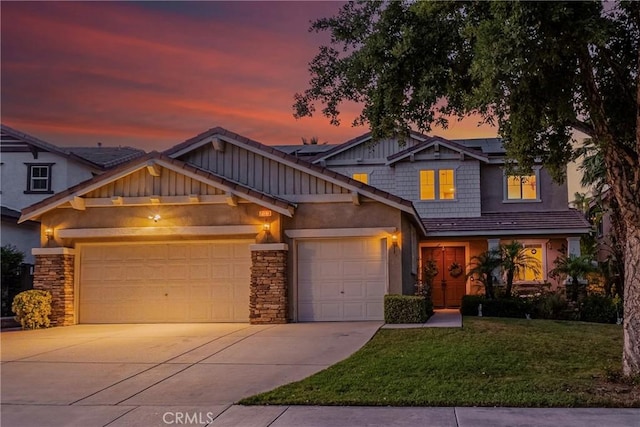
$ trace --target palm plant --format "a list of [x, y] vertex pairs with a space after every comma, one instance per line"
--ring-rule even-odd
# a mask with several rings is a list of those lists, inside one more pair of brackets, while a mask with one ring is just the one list
[[565, 255], [556, 259], [554, 263], [556, 267], [548, 273], [553, 277], [571, 277], [572, 290], [571, 295], [571, 299], [577, 302], [580, 284], [579, 279], [589, 273], [597, 271], [597, 269], [594, 265], [590, 256], [585, 256]]
[[522, 273], [527, 269], [538, 275], [540, 272], [540, 262], [534, 257], [530, 255], [526, 247], [521, 243], [517, 241], [513, 241], [510, 243], [500, 245], [498, 250], [500, 255], [502, 269], [506, 274], [506, 280], [505, 297], [511, 298], [514, 278]]
[[471, 277], [483, 284], [485, 289], [485, 296], [489, 299], [495, 299], [494, 286], [493, 288], [494, 277], [493, 272], [500, 267], [502, 262], [499, 251], [495, 250], [487, 250], [471, 258], [471, 263], [466, 277]]

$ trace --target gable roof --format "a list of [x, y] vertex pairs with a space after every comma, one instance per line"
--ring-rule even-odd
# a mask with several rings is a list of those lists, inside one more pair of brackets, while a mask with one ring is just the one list
[[412, 202], [377, 188], [353, 179], [332, 170], [312, 163], [306, 160], [283, 152], [274, 147], [265, 145], [220, 127], [215, 127], [166, 150], [164, 154], [174, 158], [190, 152], [210, 143], [212, 138], [216, 137], [235, 145], [308, 174], [338, 185], [384, 204], [397, 208], [411, 215], [422, 233], [427, 233]]
[[434, 146], [439, 145], [446, 147], [452, 150], [469, 156], [484, 162], [488, 162], [488, 157], [482, 153], [475, 150], [471, 149], [466, 146], [450, 140], [437, 136], [428, 137], [421, 143], [390, 156], [387, 159], [387, 165], [393, 164], [421, 151], [422, 151]]
[[104, 170], [113, 167], [137, 157], [144, 155], [144, 151], [139, 149], [128, 147], [60, 147], [2, 124], [0, 126], [0, 140], [3, 146], [18, 144], [22, 145], [26, 144], [34, 151], [43, 151], [53, 153], [65, 158], [78, 162], [97, 170]]
[[172, 158], [157, 152], [152, 152], [128, 163], [78, 184], [30, 206], [22, 210], [22, 215], [19, 222], [35, 219], [44, 213], [70, 201], [75, 197], [81, 196], [143, 168], [149, 166], [156, 165], [189, 175], [197, 180], [232, 193], [255, 203], [269, 208], [290, 217], [296, 205], [292, 203], [258, 191], [213, 173]]
[[424, 219], [423, 222], [428, 231], [428, 236], [495, 236], [521, 234], [526, 235], [581, 234], [589, 233], [591, 226], [582, 213], [574, 209], [559, 211], [531, 212], [495, 212], [483, 213], [480, 217], [450, 218], [434, 218]]
[[[372, 132], [368, 132], [336, 146], [329, 150], [314, 157], [311, 161], [314, 163], [320, 162], [362, 144], [372, 140]], [[428, 138], [427, 136], [414, 131], [410, 131], [409, 140], [413, 140], [417, 143], [421, 142]]]

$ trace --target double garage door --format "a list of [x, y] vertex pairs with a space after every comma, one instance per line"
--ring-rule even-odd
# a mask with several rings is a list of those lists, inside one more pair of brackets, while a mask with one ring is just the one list
[[339, 238], [341, 239], [300, 240], [297, 245], [298, 267], [297, 271], [298, 283], [297, 289], [298, 299], [298, 321], [337, 321], [384, 320], [383, 305], [384, 294], [387, 293], [386, 241], [379, 238]]
[[[132, 244], [87, 244], [80, 247], [79, 323], [248, 322], [251, 257], [249, 247], [252, 241], [227, 241], [220, 242], [158, 243]], [[299, 321], [350, 321], [383, 319], [383, 298], [386, 291], [387, 278], [385, 241], [379, 238], [304, 239], [297, 242], [297, 305]]]
[[250, 253], [249, 248], [251, 241], [222, 242], [119, 244], [86, 245], [81, 248], [79, 301], [79, 323], [146, 323], [169, 322], [248, 322], [249, 316]]

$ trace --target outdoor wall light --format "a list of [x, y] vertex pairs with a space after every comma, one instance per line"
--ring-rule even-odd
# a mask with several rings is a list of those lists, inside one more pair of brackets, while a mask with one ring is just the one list
[[263, 231], [266, 232], [270, 232], [270, 223], [266, 222], [263, 225]]
[[161, 218], [162, 217], [158, 214], [154, 214], [156, 215], [151, 215], [147, 217], [155, 223], [157, 223]]
[[47, 240], [52, 240], [53, 238], [53, 229], [51, 228], [46, 228], [44, 232], [45, 236], [46, 236]]
[[391, 237], [393, 249], [393, 250], [395, 254], [397, 247], [398, 249], [398, 237], [397, 233], [393, 233]]

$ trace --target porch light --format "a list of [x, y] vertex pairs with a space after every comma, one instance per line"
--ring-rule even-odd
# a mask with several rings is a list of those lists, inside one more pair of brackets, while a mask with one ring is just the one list
[[51, 228], [46, 228], [44, 233], [47, 239], [48, 240], [54, 239], [53, 238], [53, 229]]
[[266, 222], [263, 225], [263, 231], [268, 233], [269, 231], [270, 233], [270, 223]]
[[162, 217], [158, 214], [154, 214], [156, 215], [151, 215], [147, 217], [155, 223], [157, 223], [161, 218]]

